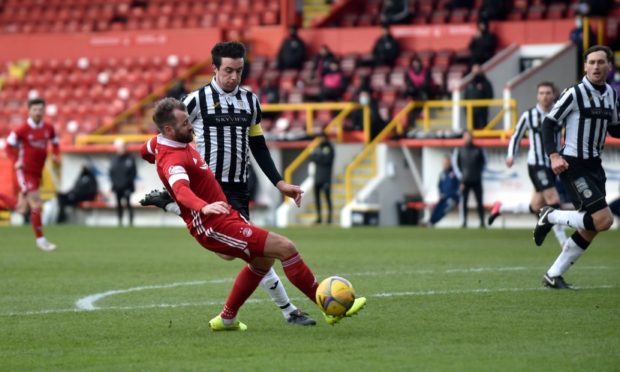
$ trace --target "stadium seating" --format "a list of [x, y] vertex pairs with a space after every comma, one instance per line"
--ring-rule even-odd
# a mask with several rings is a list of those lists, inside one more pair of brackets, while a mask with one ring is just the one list
[[27, 116], [26, 100], [37, 95], [43, 97], [47, 100], [47, 117], [56, 127], [59, 132], [65, 134], [64, 140], [70, 141], [73, 135], [91, 132], [112, 119], [127, 108], [134, 105], [144, 98], [154, 89], [167, 83], [175, 76], [195, 62], [189, 58], [180, 58], [175, 66], [160, 58], [88, 59], [84, 58], [77, 60], [33, 60], [23, 80], [8, 80], [0, 93], [0, 114], [8, 120], [8, 128], [18, 125], [24, 121]]

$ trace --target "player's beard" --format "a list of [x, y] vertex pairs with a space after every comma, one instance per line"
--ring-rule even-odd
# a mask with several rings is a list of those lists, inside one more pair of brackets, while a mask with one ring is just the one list
[[191, 143], [193, 140], [193, 131], [189, 131], [185, 134], [181, 133], [178, 133], [177, 131], [175, 140], [178, 142], [185, 143]]

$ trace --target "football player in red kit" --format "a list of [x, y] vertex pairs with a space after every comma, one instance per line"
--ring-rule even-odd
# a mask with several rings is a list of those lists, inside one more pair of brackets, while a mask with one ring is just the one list
[[26, 122], [11, 132], [7, 139], [7, 151], [9, 158], [13, 161], [19, 188], [19, 194], [16, 208], [19, 213], [26, 213], [26, 207], [30, 206], [30, 219], [36, 238], [36, 244], [42, 251], [53, 251], [57, 246], [46, 240], [43, 234], [41, 218], [41, 209], [42, 205], [39, 190], [43, 170], [48, 152], [48, 145], [51, 141], [53, 152], [53, 162], [60, 163], [58, 139], [55, 133], [53, 126], [43, 121], [43, 117], [45, 109], [45, 101], [40, 98], [35, 98], [28, 101], [28, 111], [29, 117]]
[[[193, 132], [184, 103], [172, 98], [165, 98], [156, 104], [153, 119], [161, 134], [145, 143], [141, 152], [154, 154], [158, 175], [169, 193], [179, 205], [181, 214], [190, 232], [203, 247], [220, 255], [239, 258], [249, 263], [237, 275], [232, 289], [221, 313], [208, 323], [213, 330], [244, 330], [248, 327], [236, 319], [238, 310], [254, 291], [267, 271], [271, 268], [275, 259], [280, 260], [287, 278], [314, 303], [318, 285], [312, 272], [302, 259], [294, 244], [287, 238], [252, 225], [227, 203], [227, 199], [209, 167], [196, 150], [189, 145], [193, 140]], [[354, 315], [365, 305], [366, 299], [360, 296], [345, 316]], [[329, 324], [337, 323], [342, 317], [325, 316]]]

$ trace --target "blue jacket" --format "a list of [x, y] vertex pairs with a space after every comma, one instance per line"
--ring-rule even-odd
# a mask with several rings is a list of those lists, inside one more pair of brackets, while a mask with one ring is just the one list
[[460, 182], [455, 172], [451, 169], [441, 171], [438, 187], [441, 196], [451, 198], [458, 198], [459, 192]]

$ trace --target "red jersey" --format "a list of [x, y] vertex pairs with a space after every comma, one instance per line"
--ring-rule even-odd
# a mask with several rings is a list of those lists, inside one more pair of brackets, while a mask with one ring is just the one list
[[146, 142], [142, 148], [142, 154], [154, 154], [158, 176], [170, 194], [177, 202], [180, 208], [182, 217], [193, 235], [203, 233], [204, 226], [209, 226], [215, 223], [218, 219], [227, 215], [214, 215], [206, 216], [199, 211], [206, 205], [219, 201], [227, 202], [226, 196], [206, 163], [195, 149], [187, 144], [174, 141], [161, 136], [157, 136]]
[[48, 142], [52, 143], [54, 156], [58, 156], [59, 152], [58, 139], [53, 128], [50, 124], [43, 122], [37, 124], [30, 117], [28, 121], [17, 128], [10, 133], [7, 139], [8, 146], [7, 151], [8, 155], [14, 162], [18, 160], [22, 160], [22, 172], [40, 176], [44, 166], [48, 151]]

